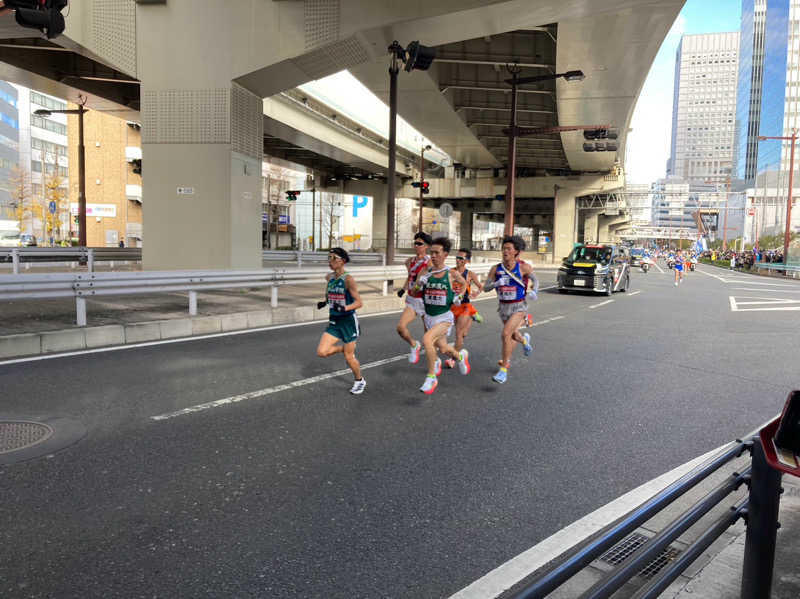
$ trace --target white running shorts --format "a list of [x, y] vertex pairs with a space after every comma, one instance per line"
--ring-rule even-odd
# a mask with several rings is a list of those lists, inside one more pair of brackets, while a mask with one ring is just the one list
[[436, 325], [444, 322], [450, 324], [444, 336], [449, 336], [452, 330], [454, 322], [454, 315], [452, 311], [449, 311], [442, 314], [434, 316], [424, 315], [424, 323], [427, 331]]
[[415, 312], [417, 316], [425, 316], [425, 309], [423, 299], [410, 296], [407, 293], [406, 296], [405, 303], [407, 307], [411, 307]]

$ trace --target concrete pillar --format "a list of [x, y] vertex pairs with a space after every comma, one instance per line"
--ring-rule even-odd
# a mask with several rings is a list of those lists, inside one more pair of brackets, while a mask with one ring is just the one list
[[[205, 35], [181, 36], [181, 52], [175, 52], [175, 41], [168, 31], [179, 31], [185, 26], [184, 18], [191, 13], [191, 6], [179, 4], [168, 10], [142, 10], [137, 12], [137, 30], [148, 32], [147, 43], [138, 44], [138, 71], [141, 79], [143, 178], [144, 224], [143, 265], [145, 269], [217, 269], [261, 267], [261, 167], [263, 148], [263, 106], [261, 98], [233, 82], [233, 66], [224, 60], [210, 60], [208, 40], [214, 38]], [[195, 58], [184, 61], [186, 53]]]
[[588, 211], [584, 218], [584, 224], [583, 243], [589, 244], [597, 242], [599, 237], [598, 224], [599, 226], [599, 217], [598, 213]]
[[600, 216], [600, 219], [598, 227], [598, 241], [602, 243], [605, 242], [613, 242], [617, 230], [630, 222], [630, 216]]
[[473, 210], [469, 208], [461, 208], [459, 212], [460, 214], [460, 247], [472, 250], [473, 224]]
[[560, 263], [561, 259], [569, 254], [574, 245], [576, 233], [576, 195], [573, 190], [562, 188], [557, 185], [555, 187], [553, 236], [553, 241], [554, 261]]

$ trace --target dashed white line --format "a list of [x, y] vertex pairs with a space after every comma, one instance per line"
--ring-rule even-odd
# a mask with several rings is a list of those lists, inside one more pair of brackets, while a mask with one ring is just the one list
[[640, 290], [633, 292], [627, 295], [631, 296], [634, 296], [639, 294], [643, 292]]
[[659, 270], [661, 274], [665, 274], [665, 271], [656, 263], [654, 263], [654, 266]]
[[[283, 391], [293, 389], [351, 373], [351, 369], [347, 368], [284, 384], [229, 397], [193, 406], [180, 410], [150, 417], [154, 420], [159, 421], [236, 403], [260, 398]], [[390, 363], [402, 360], [407, 358], [407, 354], [397, 356], [360, 365], [362, 370], [373, 368]]]
[[593, 305], [589, 306], [589, 309], [593, 309], [609, 304], [614, 302], [615, 300], [610, 299], [605, 301], [598, 304]]

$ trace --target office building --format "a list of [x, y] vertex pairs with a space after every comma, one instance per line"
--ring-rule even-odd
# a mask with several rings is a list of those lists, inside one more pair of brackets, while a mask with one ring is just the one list
[[752, 185], [757, 172], [767, 169], [777, 169], [779, 160], [779, 145], [759, 143], [758, 136], [783, 136], [784, 105], [786, 86], [790, 0], [743, 0], [742, 5], [736, 119], [736, 144], [734, 178], [748, 185]]
[[671, 149], [668, 175], [683, 179], [690, 183], [725, 183], [731, 172], [733, 163], [737, 81], [738, 75], [739, 32], [684, 35], [678, 47], [676, 58]]
[[13, 186], [14, 168], [19, 162], [19, 133], [18, 94], [16, 89], [10, 84], [4, 81], [0, 81], [0, 220], [11, 220], [15, 219], [13, 203]]

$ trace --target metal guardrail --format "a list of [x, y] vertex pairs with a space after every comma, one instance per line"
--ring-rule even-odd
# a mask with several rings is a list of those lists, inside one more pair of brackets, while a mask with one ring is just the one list
[[755, 262], [752, 266], [759, 269], [763, 268], [772, 271], [784, 271], [787, 276], [792, 276], [792, 278], [797, 278], [800, 274], [800, 266], [788, 265], [781, 263], [771, 263]]
[[655, 599], [696, 559], [720, 536], [740, 518], [745, 518], [747, 526], [741, 595], [742, 599], [769, 599], [772, 578], [780, 485], [780, 474], [768, 466], [756, 431], [730, 444], [715, 456], [671, 484], [654, 496], [604, 528], [587, 541], [567, 550], [546, 566], [546, 570], [536, 573], [533, 581], [515, 595], [516, 599], [541, 599], [556, 589], [678, 498], [726, 464], [749, 451], [752, 457], [751, 465], [741, 472], [733, 472], [729, 477], [641, 546], [629, 557], [581, 595], [581, 599], [602, 599], [610, 597], [627, 582], [639, 573], [684, 532], [744, 483], [749, 486], [749, 495], [735, 504], [704, 531], [681, 554], [634, 594], [633, 599]]
[[[87, 326], [86, 299], [91, 297], [129, 295], [171, 292], [188, 292], [190, 315], [197, 315], [197, 292], [202, 291], [226, 289], [271, 288], [271, 307], [278, 307], [278, 288], [283, 285], [293, 285], [313, 283], [323, 283], [330, 268], [282, 268], [255, 270], [173, 271], [122, 272], [13, 275], [0, 275], [0, 301], [7, 300], [74, 297], [76, 302], [76, 321], [79, 326]], [[354, 266], [347, 269], [359, 281], [383, 281], [383, 295], [388, 295], [388, 281], [407, 278], [407, 269], [402, 265], [388, 266]], [[477, 273], [487, 273], [492, 264], [470, 266]]]
[[20, 263], [47, 262], [71, 262], [87, 264], [89, 272], [93, 272], [95, 262], [112, 262], [112, 268], [114, 262], [140, 262], [142, 257], [142, 248], [123, 248], [115, 247], [107, 248], [101, 247], [97, 248], [77, 247], [23, 247], [21, 248], [0, 248], [0, 262], [11, 262], [13, 274], [19, 274]]
[[[273, 261], [288, 262], [296, 262], [299, 268], [303, 263], [316, 262], [326, 264], [329, 253], [326, 251], [313, 251], [273, 250], [263, 250], [261, 259], [265, 262]], [[365, 264], [365, 263], [385, 265], [385, 254], [377, 253], [358, 252], [354, 251], [349, 253], [351, 264]]]

